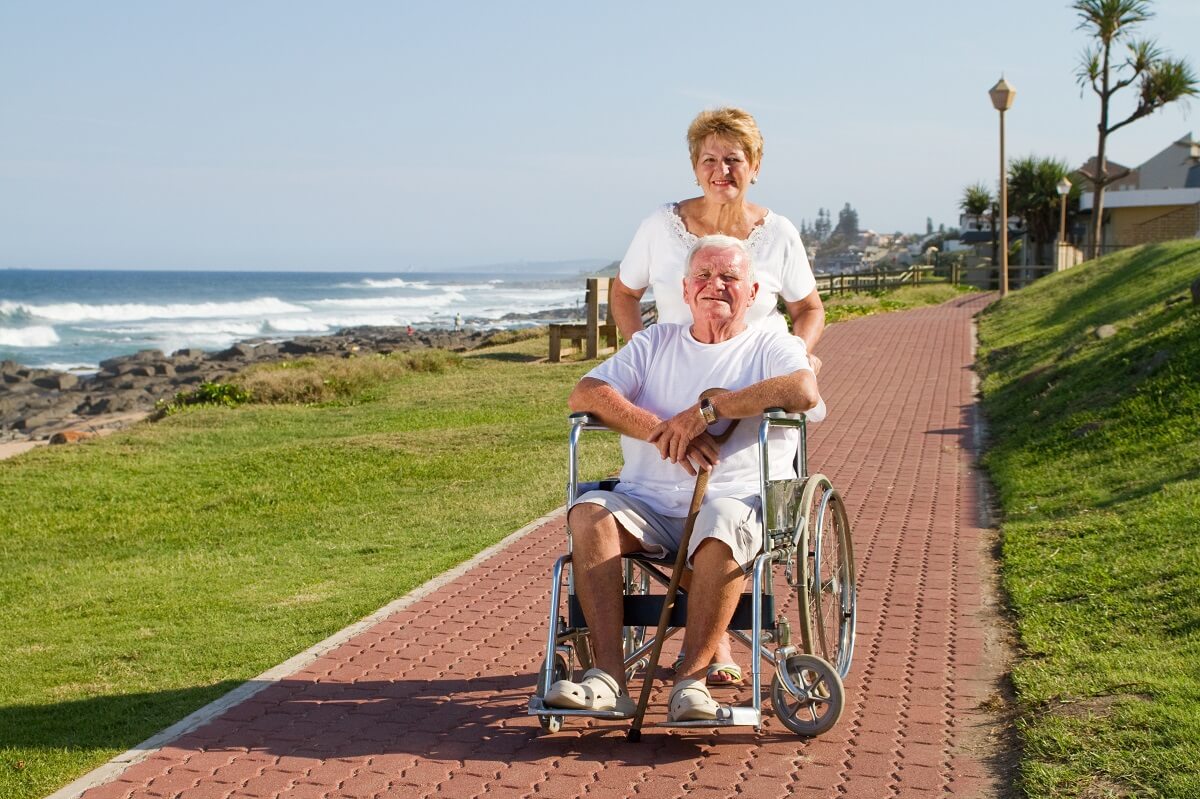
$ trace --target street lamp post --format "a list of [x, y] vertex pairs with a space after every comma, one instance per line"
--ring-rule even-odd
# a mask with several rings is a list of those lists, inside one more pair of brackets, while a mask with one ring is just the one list
[[1006, 168], [1004, 114], [1012, 105], [1015, 95], [1015, 90], [1003, 77], [988, 91], [993, 105], [999, 111], [1000, 121], [1000, 220], [1000, 297], [1006, 296], [1008, 292], [1008, 237], [1007, 184]]
[[1056, 190], [1060, 197], [1061, 213], [1058, 250], [1059, 254], [1059, 262], [1056, 269], [1063, 270], [1066, 257], [1066, 250], [1064, 246], [1066, 241], [1067, 202], [1072, 183], [1065, 175], [1056, 185]]

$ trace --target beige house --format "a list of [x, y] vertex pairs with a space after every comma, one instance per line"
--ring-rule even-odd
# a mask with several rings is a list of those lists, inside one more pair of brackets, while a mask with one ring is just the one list
[[[1105, 223], [1103, 245], [1105, 249], [1133, 246], [1148, 243], [1179, 239], [1200, 237], [1200, 187], [1192, 188], [1122, 190], [1105, 192], [1104, 204]], [[1094, 194], [1088, 193], [1081, 197], [1080, 214], [1091, 213]]]
[[[1200, 238], [1200, 144], [1189, 133], [1131, 171], [1122, 180], [1109, 186], [1104, 195], [1104, 212], [1105, 220], [1102, 247], [1104, 251], [1141, 244], [1187, 238]], [[1094, 205], [1094, 193], [1089, 192], [1082, 194], [1079, 211], [1082, 216], [1089, 216]], [[1095, 163], [1093, 158], [1082, 170], [1087, 175], [1087, 167]], [[1091, 240], [1084, 242], [1085, 252]]]

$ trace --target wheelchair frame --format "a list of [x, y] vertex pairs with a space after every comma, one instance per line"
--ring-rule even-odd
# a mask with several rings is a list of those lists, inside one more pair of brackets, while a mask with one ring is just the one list
[[[824, 475], [807, 472], [807, 426], [805, 416], [771, 408], [762, 415], [758, 433], [760, 498], [763, 548], [753, 561], [751, 590], [743, 594], [727, 631], [757, 654], [751, 658], [751, 705], [722, 706], [716, 720], [666, 723], [670, 726], [762, 726], [763, 660], [772, 665], [771, 698], [775, 713], [790, 730], [806, 737], [821, 734], [835, 725], [845, 705], [842, 679], [850, 672], [855, 638], [856, 600], [855, 569], [848, 516], [841, 495]], [[575, 597], [571, 565], [572, 532], [567, 524], [568, 551], [553, 566], [546, 654], [528, 710], [547, 732], [558, 732], [566, 715], [621, 719], [617, 712], [563, 709], [546, 706], [541, 700], [555, 680], [576, 678], [576, 660], [581, 671], [591, 667], [590, 637]], [[648, 627], [655, 631], [665, 595], [650, 593], [651, 581], [666, 586], [670, 581], [662, 560], [636, 555], [625, 559], [624, 655], [627, 678], [646, 667], [654, 641], [645, 634]], [[616, 486], [617, 479], [582, 484], [579, 473], [579, 447], [583, 431], [608, 431], [583, 412], [570, 415], [567, 508], [585, 491]], [[799, 430], [796, 477], [771, 480], [768, 453], [769, 432], [775, 427]], [[788, 588], [795, 591], [792, 616], [798, 616], [801, 647], [794, 646], [792, 624], [783, 612], [775, 612], [774, 565], [783, 565]], [[686, 594], [681, 587], [666, 637], [676, 634], [686, 623]], [[566, 617], [561, 614], [564, 570], [568, 596]]]

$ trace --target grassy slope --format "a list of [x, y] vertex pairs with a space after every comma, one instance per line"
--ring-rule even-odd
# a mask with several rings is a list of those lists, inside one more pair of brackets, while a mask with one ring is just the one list
[[0, 797], [40, 797], [254, 676], [437, 575], [563, 502], [566, 394], [586, 364], [530, 365], [527, 354], [545, 351], [545, 340], [482, 353], [444, 374], [412, 374], [376, 392], [377, 400], [343, 406], [194, 409], [85, 446], [45, 448], [0, 464], [0, 614]]
[[[1003, 510], [1003, 571], [1025, 654], [1014, 673], [1025, 749], [1022, 779], [1028, 794], [1039, 797], [1200, 796], [1200, 543], [1200, 309], [1190, 304], [1189, 284], [1200, 277], [1200, 242], [1186, 242], [1135, 249], [1047, 278], [987, 310], [980, 323], [983, 392], [994, 445], [986, 458]], [[1094, 335], [1095, 327], [1115, 324], [1117, 335], [1103, 340]]]

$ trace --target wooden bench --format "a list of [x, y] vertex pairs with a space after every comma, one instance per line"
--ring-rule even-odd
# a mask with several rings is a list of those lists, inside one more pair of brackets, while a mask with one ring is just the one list
[[[549, 362], [560, 362], [562, 356], [583, 349], [586, 359], [595, 359], [601, 355], [615, 352], [618, 346], [618, 331], [612, 313], [610, 298], [611, 282], [610, 278], [586, 278], [586, 314], [584, 323], [550, 324]], [[605, 298], [607, 308], [606, 321], [601, 325], [599, 312], [601, 295]], [[601, 338], [605, 343], [606, 347], [600, 348]]]

